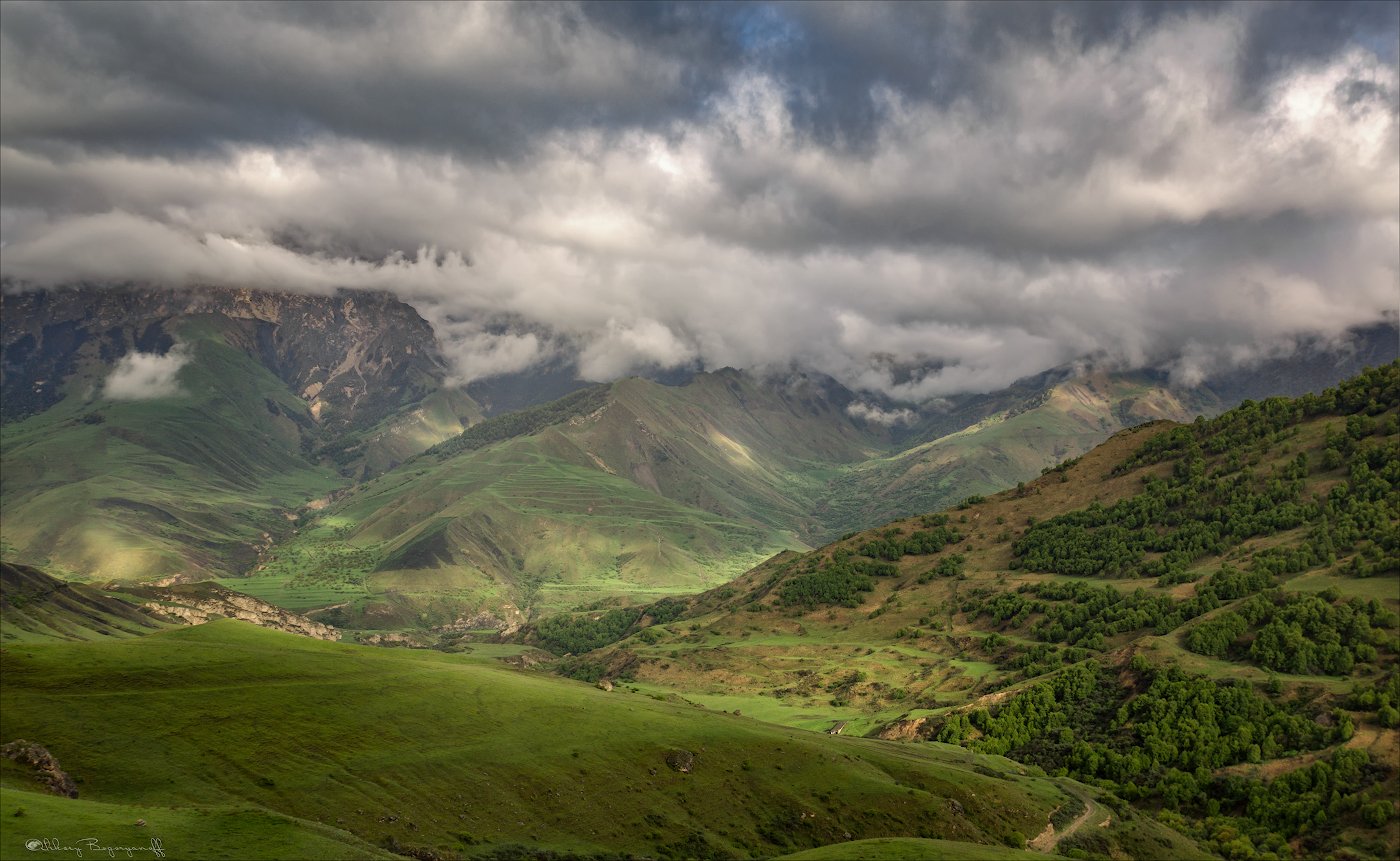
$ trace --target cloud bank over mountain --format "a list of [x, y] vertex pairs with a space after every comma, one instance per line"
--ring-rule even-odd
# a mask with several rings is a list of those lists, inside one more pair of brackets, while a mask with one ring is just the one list
[[1395, 315], [1400, 301], [1400, 8], [1393, 4], [1192, 5], [630, 4], [219, 5], [7, 3], [0, 24], [0, 269], [7, 278], [44, 285], [82, 280], [228, 284], [326, 293], [340, 286], [389, 289], [416, 306], [447, 341], [465, 381], [567, 357], [588, 380], [671, 367], [811, 368], [909, 403], [960, 391], [989, 390], [1069, 360], [1168, 367], [1186, 381]]

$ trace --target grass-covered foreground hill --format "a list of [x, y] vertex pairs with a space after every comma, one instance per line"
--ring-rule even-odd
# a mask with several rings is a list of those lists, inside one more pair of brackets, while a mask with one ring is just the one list
[[[562, 671], [815, 730], [844, 723], [843, 732], [959, 745], [1089, 781], [1143, 812], [1191, 831], [1229, 857], [1312, 857], [1346, 851], [1357, 857], [1390, 858], [1400, 847], [1396, 811], [1400, 710], [1400, 363], [1391, 363], [1318, 395], [1249, 402], [1213, 420], [1137, 427], [1015, 489], [849, 536], [816, 552], [780, 555], [721, 589], [637, 608], [607, 607], [547, 620], [532, 628], [532, 641], [565, 655]], [[1105, 855], [1108, 847], [1082, 833], [1062, 846]]]
[[[1074, 811], [1106, 805], [1096, 790], [1000, 759], [945, 746], [828, 736], [512, 668], [499, 661], [520, 648], [481, 645], [463, 654], [383, 649], [309, 640], [226, 620], [113, 642], [8, 644], [0, 653], [0, 737], [43, 745], [77, 786], [76, 800], [45, 793], [27, 765], [0, 759], [1, 856], [24, 857], [27, 840], [97, 838], [104, 845], [145, 846], [156, 837], [169, 858], [528, 858], [532, 857], [757, 858], [857, 840], [938, 840], [967, 858], [1004, 857]], [[1128, 855], [1187, 857], [1200, 854], [1191, 842], [1147, 818], [1126, 812], [1095, 833]]]

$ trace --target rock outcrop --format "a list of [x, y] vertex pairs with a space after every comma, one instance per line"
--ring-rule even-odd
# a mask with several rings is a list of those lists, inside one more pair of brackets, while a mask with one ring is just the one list
[[18, 739], [0, 747], [0, 754], [22, 765], [29, 765], [32, 769], [36, 780], [44, 784], [48, 791], [54, 794], [70, 798], [77, 798], [79, 793], [74, 780], [62, 770], [57, 761], [47, 749], [41, 745]]
[[341, 635], [339, 630], [256, 598], [206, 582], [165, 587], [127, 588], [152, 599], [142, 605], [144, 609], [190, 625], [202, 624], [218, 618], [236, 619], [271, 629], [327, 641], [338, 641]]
[[922, 717], [908, 720], [898, 720], [884, 727], [876, 734], [876, 738], [885, 740], [908, 741], [917, 740], [925, 734], [925, 727], [928, 719]]
[[694, 767], [695, 761], [695, 754], [690, 751], [682, 749], [676, 749], [668, 752], [666, 756], [666, 761], [667, 765], [677, 772], [685, 774], [691, 773]]

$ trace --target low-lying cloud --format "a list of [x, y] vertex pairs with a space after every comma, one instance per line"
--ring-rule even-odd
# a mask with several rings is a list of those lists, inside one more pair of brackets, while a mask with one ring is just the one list
[[[569, 359], [587, 380], [673, 367], [809, 368], [910, 404], [961, 391], [985, 391], [1068, 361], [1168, 368], [1183, 382], [1398, 314], [1400, 285], [1400, 112], [1391, 3], [1329, 10], [1324, 28], [1301, 5], [1021, 7], [678, 5], [648, 15], [603, 5], [308, 7], [264, 17], [231, 5], [210, 14], [133, 4], [120, 7], [12, 6], [1, 29], [0, 272], [36, 284], [133, 280], [159, 284], [212, 283], [317, 292], [349, 287], [389, 289], [416, 306], [441, 334], [464, 381]], [[505, 65], [473, 64], [468, 46], [510, 46]], [[219, 44], [239, 33], [261, 61], [247, 64]], [[147, 54], [169, 49], [185, 62], [178, 77]], [[70, 44], [82, 65], [36, 50], [37, 44]]]
[[846, 407], [846, 413], [858, 419], [888, 427], [903, 424], [909, 424], [915, 420], [916, 415], [912, 410], [905, 408], [885, 409], [875, 405], [855, 400]]
[[103, 396], [110, 400], [127, 401], [151, 400], [178, 396], [184, 394], [178, 378], [179, 372], [190, 360], [191, 356], [186, 348], [178, 346], [164, 354], [133, 352], [122, 356], [108, 376], [103, 387]]

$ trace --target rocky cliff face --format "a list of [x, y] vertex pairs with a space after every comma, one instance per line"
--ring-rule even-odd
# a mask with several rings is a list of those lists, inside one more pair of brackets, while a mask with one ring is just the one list
[[239, 347], [278, 376], [306, 402], [316, 422], [331, 432], [368, 427], [439, 389], [448, 373], [431, 327], [411, 307], [386, 294], [346, 290], [326, 296], [214, 288], [179, 290], [87, 286], [74, 288], [4, 293], [0, 300], [0, 387], [7, 421], [41, 411], [62, 399], [64, 383], [88, 365], [109, 366], [130, 352], [166, 354], [190, 325], [212, 328], [227, 342]]

